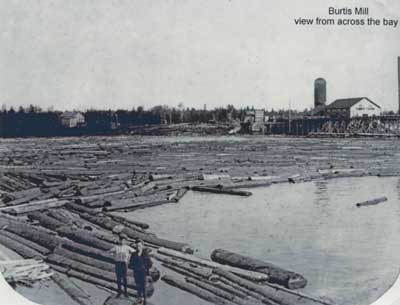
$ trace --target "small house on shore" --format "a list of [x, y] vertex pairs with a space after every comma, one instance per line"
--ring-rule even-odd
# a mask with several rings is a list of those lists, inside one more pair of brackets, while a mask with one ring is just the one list
[[63, 113], [60, 116], [61, 125], [66, 128], [74, 128], [83, 126], [85, 123], [85, 118], [83, 114], [79, 112], [73, 111], [71, 112], [67, 111]]
[[359, 97], [355, 98], [338, 99], [328, 105], [324, 107], [319, 112], [327, 116], [334, 117], [350, 118], [359, 117], [368, 117], [379, 116], [382, 110], [380, 106], [368, 98], [366, 97]]

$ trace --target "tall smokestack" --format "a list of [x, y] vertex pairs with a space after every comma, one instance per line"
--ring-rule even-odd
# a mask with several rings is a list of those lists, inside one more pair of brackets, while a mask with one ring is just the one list
[[398, 58], [398, 100], [399, 98], [398, 102], [399, 104], [398, 113], [400, 116], [400, 55]]

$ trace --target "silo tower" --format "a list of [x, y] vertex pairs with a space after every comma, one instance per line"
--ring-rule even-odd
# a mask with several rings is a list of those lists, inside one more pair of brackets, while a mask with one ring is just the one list
[[324, 106], [326, 103], [326, 87], [327, 87], [325, 79], [321, 78], [317, 78], [314, 82], [314, 107]]

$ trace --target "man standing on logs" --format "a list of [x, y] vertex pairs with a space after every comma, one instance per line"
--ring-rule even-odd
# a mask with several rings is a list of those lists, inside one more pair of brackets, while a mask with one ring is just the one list
[[127, 264], [132, 253], [135, 253], [135, 250], [126, 244], [126, 236], [122, 234], [119, 237], [120, 244], [113, 247], [109, 252], [114, 253], [115, 257], [115, 269], [117, 281], [118, 291], [117, 297], [121, 296], [121, 285], [123, 282], [124, 288], [124, 293], [125, 297], [128, 297], [127, 290]]
[[146, 293], [145, 289], [146, 285], [146, 277], [149, 273], [149, 270], [152, 266], [152, 262], [148, 254], [148, 250], [144, 248], [144, 243], [140, 240], [136, 240], [136, 247], [137, 251], [131, 256], [130, 267], [132, 268], [136, 286], [138, 296], [141, 300], [144, 305], [146, 305]]

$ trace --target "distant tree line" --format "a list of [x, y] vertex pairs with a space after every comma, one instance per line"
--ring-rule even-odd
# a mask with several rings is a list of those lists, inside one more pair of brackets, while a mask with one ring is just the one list
[[39, 107], [31, 105], [27, 108], [20, 107], [16, 111], [12, 106], [8, 110], [4, 105], [0, 112], [0, 137], [17, 137], [44, 136], [42, 137], [57, 136], [92, 135], [116, 133], [120, 130], [132, 126], [155, 124], [161, 124], [160, 116], [150, 111], [146, 111], [140, 106], [137, 110], [125, 111], [97, 110], [93, 109], [79, 112], [85, 117], [85, 123], [75, 128], [70, 128], [62, 124], [61, 119], [63, 112], [50, 109], [44, 111]]
[[[153, 107], [147, 110], [141, 106], [127, 110], [122, 109], [116, 110], [102, 110], [90, 109], [85, 111], [81, 111], [85, 119], [85, 124], [72, 128], [61, 125], [61, 118], [62, 112], [51, 108], [44, 110], [37, 106], [31, 105], [27, 108], [19, 107], [16, 111], [13, 107], [7, 108], [4, 104], [0, 111], [0, 137], [59, 136], [113, 134], [128, 132], [135, 127], [140, 126], [164, 124], [195, 123], [228, 123], [243, 120], [248, 110], [255, 109], [249, 107], [237, 109], [232, 105], [216, 108], [211, 110], [190, 108], [184, 107], [182, 103], [175, 107], [171, 107], [163, 105]], [[265, 112], [268, 117], [281, 118], [288, 117], [288, 110], [273, 110]], [[304, 115], [308, 110], [302, 112], [292, 111], [291, 114], [295, 116]]]

